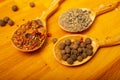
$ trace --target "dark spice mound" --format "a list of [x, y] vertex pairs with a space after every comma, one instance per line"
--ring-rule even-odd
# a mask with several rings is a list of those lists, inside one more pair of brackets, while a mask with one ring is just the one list
[[71, 32], [80, 32], [88, 28], [88, 26], [92, 21], [90, 17], [90, 11], [86, 10], [78, 9], [72, 9], [64, 13], [60, 16], [59, 22], [60, 24], [66, 31]]
[[68, 64], [72, 64], [76, 61], [82, 62], [81, 61], [89, 56], [92, 56], [93, 54], [92, 40], [89, 38], [87, 38], [83, 40], [75, 40], [71, 41], [70, 39], [66, 39], [65, 41], [60, 43], [59, 45], [59, 49], [63, 60], [67, 62]]

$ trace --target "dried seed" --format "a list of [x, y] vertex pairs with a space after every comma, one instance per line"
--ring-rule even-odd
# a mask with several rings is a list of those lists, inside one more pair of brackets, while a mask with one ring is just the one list
[[13, 11], [18, 11], [19, 7], [18, 9], [17, 5], [13, 5], [12, 8]]
[[85, 41], [86, 44], [91, 44], [92, 42], [93, 41], [89, 38], [86, 38]]
[[71, 51], [69, 46], [66, 46], [65, 48], [65, 52], [68, 53], [72, 52]]
[[79, 53], [82, 53], [83, 49], [79, 47], [78, 50]]
[[83, 59], [81, 56], [78, 56], [77, 59], [80, 63]]
[[6, 16], [6, 17], [3, 18], [3, 20], [7, 23], [8, 22], [10, 18]]
[[6, 22], [4, 20], [0, 20], [0, 26], [5, 26], [6, 24]]
[[69, 57], [67, 55], [63, 55], [62, 58], [65, 62]]
[[92, 51], [93, 48], [91, 44], [89, 44], [85, 46], [87, 47], [85, 48], [91, 49]]
[[61, 54], [62, 56], [66, 54], [65, 50], [61, 50]]
[[86, 47], [86, 43], [85, 42], [81, 42], [83, 43], [80, 43], [80, 47], [83, 47], [81, 48]]
[[12, 20], [8, 20], [8, 24], [11, 26], [15, 25], [14, 24], [14, 21]]
[[93, 51], [91, 50], [87, 50], [86, 54], [89, 56], [91, 56], [93, 53]]
[[33, 7], [31, 8], [35, 7], [35, 3], [34, 2], [31, 2], [29, 3], [30, 7]]
[[71, 40], [70, 39], [66, 39], [65, 42], [65, 43], [68, 47], [71, 43]]
[[63, 42], [59, 44], [59, 49], [62, 50], [64, 49], [66, 45], [65, 46], [65, 42], [64, 44]]
[[53, 38], [52, 41], [54, 44], [57, 42], [57, 38]]
[[72, 58], [68, 58], [67, 61], [68, 64], [73, 64], [74, 60], [73, 62]]
[[73, 54], [69, 57], [72, 58], [73, 61], [76, 61], [77, 60], [77, 56], [74, 54]]
[[74, 49], [72, 49], [71, 52], [71, 54], [78, 54], [78, 51]]
[[87, 54], [86, 53], [82, 53], [82, 55], [81, 55], [83, 59], [87, 57]]

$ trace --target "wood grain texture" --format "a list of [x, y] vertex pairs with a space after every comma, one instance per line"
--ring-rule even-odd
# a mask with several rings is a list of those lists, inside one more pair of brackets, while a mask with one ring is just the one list
[[[55, 59], [53, 55], [53, 45], [54, 45], [51, 40], [56, 37], [58, 39], [63, 36], [71, 33], [66, 32], [61, 29], [58, 24], [58, 19], [61, 14], [65, 11], [71, 8], [80, 8], [84, 7], [89, 8], [94, 10], [98, 8], [100, 4], [108, 4], [114, 1], [115, 0], [67, 0], [61, 5], [59, 9], [55, 14], [51, 16], [47, 23], [48, 28], [48, 32], [52, 34], [52, 36], [47, 38], [45, 44], [42, 48], [35, 52], [31, 53], [23, 53], [15, 49], [11, 44], [10, 39], [13, 32], [17, 27], [17, 25], [24, 23], [28, 20], [35, 19], [35, 18], [40, 16], [42, 11], [49, 7], [50, 3], [53, 0], [0, 0], [0, 18], [1, 20], [4, 16], [8, 16], [15, 21], [15, 25], [11, 27], [8, 24], [4, 27], [0, 27], [0, 80], [120, 80], [120, 64], [119, 66], [120, 58], [120, 46], [115, 46], [103, 48], [100, 48], [94, 57], [87, 63], [83, 65], [75, 67], [67, 67], [58, 63]], [[108, 13], [102, 15], [97, 17], [94, 23], [89, 30], [85, 31], [79, 34], [84, 34], [92, 37], [96, 39], [101, 40], [108, 37], [109, 36], [114, 36], [120, 34], [120, 11], [119, 7], [117, 11], [117, 9]], [[18, 12], [14, 12], [11, 10], [11, 6], [15, 4], [19, 6], [19, 10]], [[35, 1], [36, 7], [34, 8], [30, 8], [29, 4], [30, 3], [28, 2]], [[21, 20], [25, 18], [25, 21]]]

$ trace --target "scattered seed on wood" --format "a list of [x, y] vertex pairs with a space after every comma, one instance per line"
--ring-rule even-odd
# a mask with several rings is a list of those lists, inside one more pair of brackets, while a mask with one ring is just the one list
[[13, 11], [15, 12], [19, 10], [18, 6], [17, 5], [13, 5], [12, 8]]
[[54, 44], [57, 42], [57, 38], [53, 38], [52, 41]]
[[10, 19], [10, 18], [6, 16], [6, 17], [3, 18], [3, 20], [7, 23]]
[[31, 2], [29, 3], [30, 7], [33, 7], [31, 8], [35, 7], [35, 3], [34, 2]]
[[12, 26], [14, 25], [14, 21], [10, 19], [9, 21], [8, 19], [8, 23], [11, 27]]
[[5, 26], [6, 24], [6, 22], [4, 20], [0, 20], [0, 26]]

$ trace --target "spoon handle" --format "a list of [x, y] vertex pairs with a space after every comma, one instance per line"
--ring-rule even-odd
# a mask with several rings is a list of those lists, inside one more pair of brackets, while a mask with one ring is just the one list
[[118, 7], [118, 6], [120, 2], [120, 1], [119, 1], [112, 3], [108, 5], [102, 5], [104, 6], [100, 5], [102, 6], [97, 10], [96, 11], [96, 15], [98, 16], [102, 14], [113, 10], [117, 7]]
[[101, 48], [102, 47], [107, 47], [116, 45], [120, 44], [120, 33], [118, 36], [114, 37], [107, 37], [102, 41], [99, 42]]
[[56, 11], [60, 4], [61, 3], [65, 0], [53, 0], [50, 6], [47, 10], [42, 13], [41, 18], [41, 19], [45, 20], [50, 16]]

